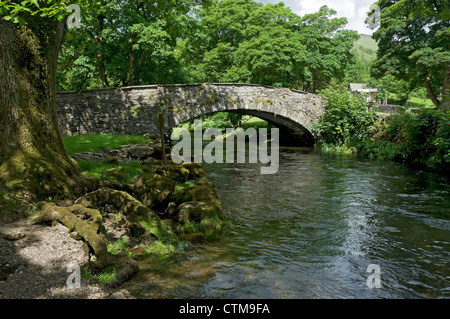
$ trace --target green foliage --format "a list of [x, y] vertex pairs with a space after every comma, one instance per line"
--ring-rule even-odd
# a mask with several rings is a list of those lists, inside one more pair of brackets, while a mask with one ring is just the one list
[[373, 159], [377, 159], [393, 161], [398, 161], [400, 162], [405, 160], [405, 155], [402, 146], [399, 144], [387, 141], [379, 140], [381, 141], [375, 141], [368, 139], [363, 141], [358, 144], [358, 153], [363, 156]]
[[128, 1], [115, 0], [111, 1], [99, 0], [95, 10], [83, 11], [81, 29], [68, 30], [65, 41], [59, 58], [58, 79], [58, 90], [76, 90], [93, 88], [97, 87], [122, 86], [158, 83], [183, 83], [187, 80], [176, 58], [175, 48], [178, 40], [183, 38], [195, 19], [190, 13], [196, 6], [209, 2], [205, 0], [167, 0], [145, 1], [134, 0]]
[[[264, 5], [251, 0], [172, 0], [138, 1], [103, 0], [89, 1], [81, 0], [76, 2], [81, 8], [81, 29], [67, 29], [58, 62], [57, 90], [76, 90], [105, 87], [160, 83], [211, 82], [239, 82], [283, 86], [312, 91], [316, 91], [327, 86], [332, 79], [343, 79], [346, 67], [353, 60], [350, 50], [358, 36], [354, 31], [344, 30], [346, 19], [332, 17], [337, 13], [325, 6], [316, 13], [299, 17], [282, 3]], [[4, 19], [27, 25], [34, 30], [41, 30], [43, 35], [68, 15], [66, 1], [46, 1], [0, 1], [0, 16]]]
[[205, 122], [203, 124], [203, 129], [214, 128], [225, 129], [231, 127], [231, 123], [230, 119], [231, 117], [229, 112], [217, 112], [219, 113], [209, 114], [204, 117]]
[[200, 82], [233, 82], [261, 84], [275, 86], [282, 86], [312, 91], [316, 91], [327, 86], [333, 78], [344, 79], [345, 69], [352, 59], [351, 49], [358, 36], [356, 32], [343, 29], [347, 21], [343, 18], [332, 18], [337, 12], [325, 6], [316, 13], [299, 17], [282, 3], [262, 5], [251, 0], [224, 0], [214, 2], [211, 6], [200, 8], [197, 13], [198, 18], [187, 37], [178, 42], [176, 56], [191, 81]]
[[400, 105], [404, 106], [409, 98], [410, 92], [411, 90], [407, 81], [400, 79], [395, 78], [392, 74], [387, 74], [382, 77], [378, 79], [372, 79], [369, 81], [371, 87], [377, 87], [378, 91], [375, 96], [379, 99], [387, 99], [389, 104]]
[[346, 74], [346, 81], [349, 83], [368, 83], [371, 81], [370, 74], [370, 64], [366, 62], [363, 62], [360, 57], [356, 54], [354, 54], [353, 59], [353, 63], [352, 63], [347, 67]]
[[[211, 128], [217, 128], [223, 130], [230, 128], [234, 128], [240, 126], [243, 116], [243, 115], [239, 113], [229, 112], [215, 112], [217, 113], [212, 113], [204, 115], [198, 118], [202, 121], [202, 128], [203, 130]], [[181, 126], [188, 129], [193, 130], [194, 128], [193, 124], [195, 119], [193, 119], [181, 125]]]
[[19, 207], [20, 209], [20, 204], [10, 196], [7, 192], [2, 192], [4, 191], [0, 190], [0, 212], [3, 210], [12, 211], [16, 211]]
[[243, 116], [243, 117], [240, 124], [241, 124], [240, 127], [241, 127], [245, 130], [247, 130], [249, 128], [254, 128], [258, 130], [260, 128], [265, 128], [269, 129], [273, 126], [266, 121], [256, 117], [248, 116]]
[[321, 142], [338, 146], [349, 146], [354, 142], [363, 140], [371, 136], [371, 128], [375, 121], [376, 117], [375, 112], [368, 109], [366, 101], [364, 97], [352, 94], [345, 90], [333, 89], [327, 89], [321, 92], [325, 100], [325, 107], [326, 111], [322, 116], [319, 123], [314, 126], [314, 130], [320, 138]]
[[379, 28], [374, 34], [374, 39], [378, 41], [379, 47], [377, 58], [372, 68], [372, 75], [379, 78], [389, 74], [400, 80], [406, 81], [410, 87], [426, 87], [430, 97], [438, 107], [445, 107], [449, 100], [449, 79], [448, 74], [450, 66], [450, 6], [447, 0], [400, 1], [380, 0], [375, 3], [381, 7], [381, 24]]
[[450, 111], [446, 110], [424, 109], [415, 114], [408, 113], [392, 115], [390, 118], [386, 127], [382, 128], [383, 134], [378, 139], [374, 140], [367, 139], [359, 144], [358, 147], [361, 154], [374, 158], [384, 159], [423, 165], [432, 169], [448, 171], [450, 160]]
[[9, 0], [5, 1], [0, 1], [0, 15], [4, 20], [11, 21], [15, 23], [23, 24], [27, 24], [27, 18], [32, 17], [37, 15], [43, 18], [55, 18], [61, 21], [64, 11], [67, 7], [66, 1], [61, 0], [55, 1], [50, 1], [44, 2], [36, 0], [32, 0], [14, 1]]

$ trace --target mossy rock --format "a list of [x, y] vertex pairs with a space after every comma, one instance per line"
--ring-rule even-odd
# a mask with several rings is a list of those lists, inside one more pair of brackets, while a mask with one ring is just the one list
[[176, 186], [176, 182], [172, 179], [158, 174], [154, 174], [150, 176], [141, 176], [137, 181], [133, 187], [133, 191], [135, 195], [145, 206], [149, 208], [153, 208], [157, 210], [164, 210], [170, 200], [170, 198], [174, 191]]
[[172, 217], [176, 214], [177, 208], [177, 204], [174, 202], [170, 202], [167, 207], [164, 213], [165, 216], [168, 216], [168, 218], [174, 218]]
[[203, 165], [202, 165], [198, 163], [185, 163], [181, 165], [189, 171], [188, 179], [191, 180], [191, 179], [195, 179], [196, 180], [201, 179], [204, 177], [205, 173]]
[[192, 222], [196, 223], [200, 223], [203, 219], [208, 218], [219, 217], [221, 218], [223, 214], [221, 204], [219, 200], [212, 200], [208, 201], [193, 201], [185, 202], [178, 206], [176, 214], [177, 214], [178, 220], [181, 224]]
[[[152, 144], [151, 146], [154, 150], [154, 154], [153, 152], [152, 156], [158, 159], [162, 160], [163, 150], [161, 145], [156, 144]], [[167, 146], [165, 146], [165, 152], [166, 156], [171, 154], [171, 148]]]
[[137, 145], [133, 146], [127, 150], [127, 154], [132, 157], [144, 159], [148, 158], [154, 154], [155, 153], [155, 149], [153, 147], [146, 145]]
[[126, 174], [123, 168], [124, 167], [114, 167], [102, 173], [102, 178], [109, 179], [120, 181], [125, 179], [126, 178]]
[[181, 165], [176, 164], [168, 160], [168, 164], [164, 165], [158, 161], [154, 161], [154, 165], [149, 165], [145, 170], [151, 174], [157, 174], [171, 179], [175, 181], [183, 183], [187, 181], [190, 173], [188, 169], [185, 168]]
[[173, 197], [175, 204], [179, 205], [185, 202], [198, 201], [208, 202], [209, 201], [219, 200], [219, 194], [217, 189], [211, 184], [205, 184], [203, 185], [198, 185], [183, 189], [176, 193]]

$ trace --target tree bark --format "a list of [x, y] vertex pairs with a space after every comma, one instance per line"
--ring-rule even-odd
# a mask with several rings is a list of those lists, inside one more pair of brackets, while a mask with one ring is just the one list
[[100, 48], [96, 51], [95, 55], [97, 62], [97, 67], [99, 74], [100, 79], [102, 84], [102, 87], [105, 88], [109, 87], [109, 83], [106, 74], [105, 65], [104, 65], [102, 53], [101, 54]]
[[128, 84], [129, 86], [133, 86], [134, 84], [134, 61], [135, 55], [133, 47], [133, 38], [131, 38], [131, 44], [129, 60], [128, 65]]
[[136, 78], [138, 79], [139, 85], [140, 83], [140, 75], [142, 71], [141, 67], [145, 60], [147, 53], [148, 52], [144, 49], [141, 55], [141, 57], [138, 63], [137, 67]]
[[56, 71], [58, 55], [60, 50], [66, 21], [50, 21], [38, 24], [30, 23], [26, 26], [22, 26], [0, 19], [0, 175], [0, 185], [12, 184], [29, 193], [31, 197], [38, 199], [58, 194], [66, 196], [70, 196], [76, 188], [79, 171], [77, 164], [67, 153], [63, 144], [58, 124], [56, 102]]
[[441, 103], [437, 97], [431, 86], [430, 81], [428, 74], [426, 75], [425, 76], [425, 87], [430, 98], [437, 108], [439, 108]]
[[442, 96], [441, 107], [443, 108], [450, 109], [450, 64], [445, 64], [447, 65], [444, 65], [446, 72], [444, 76], [444, 79], [442, 89]]
[[97, 62], [97, 68], [98, 72], [102, 85], [103, 88], [106, 88], [110, 86], [106, 74], [105, 63], [104, 65], [103, 56], [101, 50], [101, 46], [103, 42], [103, 37], [102, 33], [104, 28], [104, 19], [102, 15], [99, 15], [97, 18], [99, 24], [99, 28], [96, 35], [92, 33], [90, 33], [90, 35], [93, 41], [97, 46], [98, 47], [95, 53], [95, 55]]

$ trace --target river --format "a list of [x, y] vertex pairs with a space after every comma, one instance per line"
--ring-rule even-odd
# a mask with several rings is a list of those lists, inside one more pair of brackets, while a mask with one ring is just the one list
[[[231, 299], [254, 298], [280, 299], [303, 298], [325, 299], [336, 298], [450, 298], [450, 183], [443, 177], [434, 173], [412, 170], [401, 164], [348, 156], [329, 155], [304, 149], [285, 149], [280, 152], [280, 168], [276, 175], [260, 175], [260, 164], [205, 164], [207, 175], [219, 190], [223, 208], [230, 223], [217, 241], [194, 243], [191, 248], [176, 256], [160, 261], [141, 262], [142, 272], [123, 286], [139, 298], [224, 298]], [[367, 271], [368, 265], [377, 265], [380, 271], [376, 280], [369, 281], [380, 283], [381, 287], [369, 288], [368, 281], [375, 275]]]

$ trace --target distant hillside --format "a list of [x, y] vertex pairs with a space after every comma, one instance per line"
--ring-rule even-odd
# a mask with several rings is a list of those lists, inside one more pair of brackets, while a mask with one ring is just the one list
[[353, 50], [353, 51], [357, 57], [358, 56], [363, 64], [368, 65], [373, 61], [377, 58], [376, 57], [378, 49], [378, 45], [376, 41], [371, 37], [373, 36], [361, 34], [359, 40], [355, 42]]

